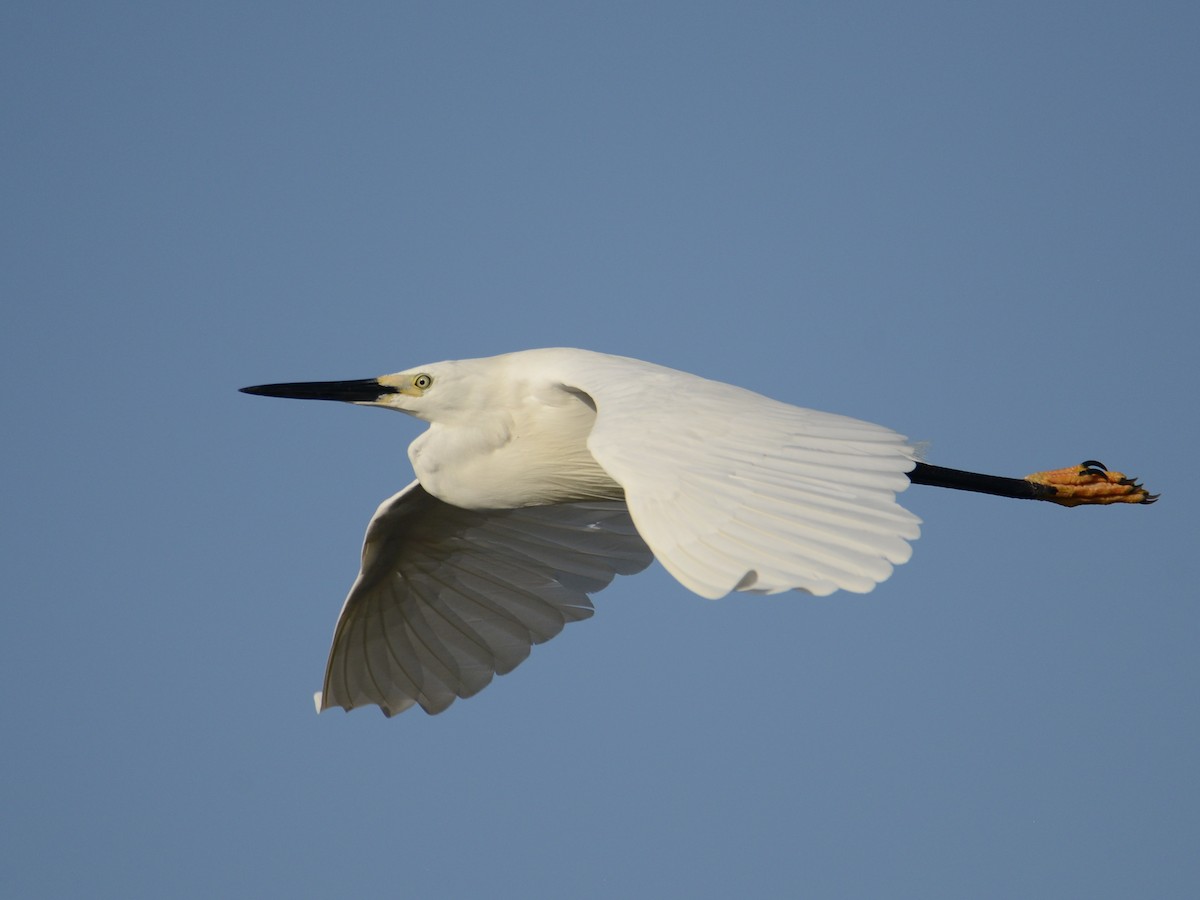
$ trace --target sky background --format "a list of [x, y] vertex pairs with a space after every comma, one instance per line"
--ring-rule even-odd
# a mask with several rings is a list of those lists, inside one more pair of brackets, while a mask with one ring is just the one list
[[[106, 3], [9, 3], [0, 8], [2, 506], [0, 894], [10, 897], [463, 897], [1179, 898], [1200, 896], [1200, 621], [1197, 447], [1200, 232], [1200, 7], [1193, 3]], [[241, 396], [247, 383], [374, 376], [434, 361], [562, 344], [634, 356], [752, 388], [782, 400], [876, 420], [930, 444], [930, 462], [1012, 476], [1096, 457], [1163, 492], [1156, 507], [1068, 509], [916, 487], [904, 499], [927, 523], [912, 560], [870, 595], [696, 598], [655, 567], [596, 596], [597, 616], [534, 650], [528, 663], [442, 715], [312, 712], [330, 638], [374, 506], [411, 478], [405, 451], [420, 423], [382, 411]]]

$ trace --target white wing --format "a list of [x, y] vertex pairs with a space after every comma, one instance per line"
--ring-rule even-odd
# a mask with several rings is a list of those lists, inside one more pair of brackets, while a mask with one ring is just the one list
[[595, 459], [624, 489], [629, 510], [640, 534], [666, 568], [687, 588], [712, 599], [734, 590], [774, 593], [792, 588], [824, 596], [838, 588], [864, 593], [890, 576], [894, 566], [910, 559], [909, 541], [918, 538], [920, 519], [897, 504], [894, 496], [908, 486], [907, 472], [914, 467], [913, 450], [904, 437], [879, 425], [781, 403], [743, 389], [639, 361], [575, 351], [545, 351], [553, 355], [565, 387], [589, 395], [598, 414], [587, 445]]
[[347, 598], [336, 626], [322, 693], [317, 695], [317, 710], [378, 704], [389, 717], [417, 703], [428, 713], [442, 712], [458, 697], [469, 697], [485, 687], [495, 675], [509, 672], [529, 655], [531, 645], [553, 638], [567, 624], [593, 615], [588, 595], [607, 586], [617, 574], [641, 572], [653, 559], [620, 501], [584, 502], [499, 511], [467, 511], [440, 502], [415, 482], [379, 506], [367, 529], [360, 573]]

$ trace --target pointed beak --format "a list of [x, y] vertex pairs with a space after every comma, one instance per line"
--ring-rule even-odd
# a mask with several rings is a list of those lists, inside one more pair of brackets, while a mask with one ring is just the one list
[[241, 392], [249, 394], [272, 397], [364, 403], [374, 402], [384, 395], [398, 392], [396, 388], [382, 384], [376, 378], [340, 381], [284, 383], [253, 386], [241, 388]]

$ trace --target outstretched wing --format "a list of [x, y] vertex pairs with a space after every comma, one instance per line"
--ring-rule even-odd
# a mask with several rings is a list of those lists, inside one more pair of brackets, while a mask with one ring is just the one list
[[316, 698], [318, 711], [338, 706], [348, 709], [376, 703], [389, 717], [417, 703], [429, 714], [443, 711], [458, 697], [470, 697], [488, 684], [495, 674], [508, 673], [529, 655], [531, 645], [555, 637], [566, 624], [593, 615], [588, 595], [607, 586], [617, 574], [632, 574], [645, 568], [653, 558], [632, 524], [623, 502], [601, 501], [495, 511], [468, 511], [444, 504], [414, 482], [381, 505], [367, 528], [360, 572], [344, 604], [335, 631], [322, 691]]
[[686, 588], [713, 599], [735, 590], [771, 593], [794, 589], [825, 596], [838, 589], [867, 592], [912, 555], [908, 541], [918, 538], [920, 520], [897, 503], [894, 495], [908, 487], [907, 472], [914, 467], [914, 451], [904, 437], [884, 427], [842, 416], [787, 405], [746, 390], [647, 363], [583, 353], [558, 360], [565, 387], [589, 395], [598, 415], [587, 444], [596, 461], [623, 487], [633, 522], [658, 559]]

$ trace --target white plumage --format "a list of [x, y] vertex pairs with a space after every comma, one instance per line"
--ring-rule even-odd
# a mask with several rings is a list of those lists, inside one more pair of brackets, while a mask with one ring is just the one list
[[431, 424], [409, 449], [417, 481], [381, 505], [368, 528], [360, 571], [338, 621], [318, 709], [376, 704], [389, 716], [417, 703], [429, 713], [441, 712], [457, 697], [470, 696], [526, 658], [531, 645], [552, 638], [566, 623], [592, 615], [589, 597], [618, 575], [638, 572], [655, 556], [676, 579], [699, 595], [715, 599], [735, 590], [772, 593], [793, 589], [823, 596], [838, 589], [867, 592], [909, 558], [920, 520], [897, 504], [895, 495], [906, 488], [915, 453], [904, 437], [882, 426], [784, 404], [745, 390], [641, 361], [579, 350], [547, 348], [476, 360], [435, 363], [376, 379], [262, 386], [250, 393], [352, 402], [398, 409]]
[[318, 711], [334, 706], [353, 707], [376, 704], [389, 716], [418, 703], [429, 713], [441, 712], [457, 698], [472, 696], [489, 683], [494, 675], [509, 672], [529, 655], [531, 646], [556, 636], [566, 623], [592, 616], [589, 594], [607, 586], [617, 574], [633, 574], [647, 567], [653, 558], [620, 501], [592, 501], [489, 511], [466, 510], [438, 501], [415, 482], [382, 504], [367, 529], [361, 570], [339, 615], [323, 689], [316, 697]]

